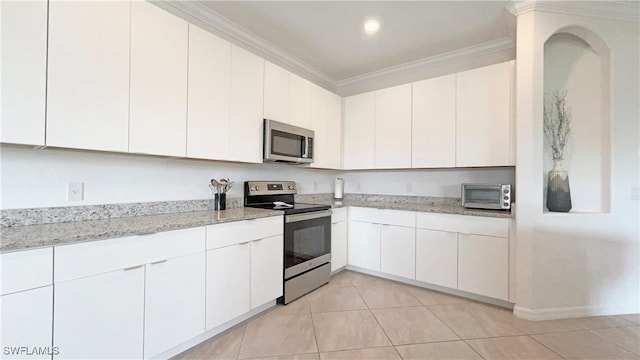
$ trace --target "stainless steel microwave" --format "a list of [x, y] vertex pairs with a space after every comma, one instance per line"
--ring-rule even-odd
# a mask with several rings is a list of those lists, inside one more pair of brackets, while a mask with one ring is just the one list
[[263, 158], [264, 162], [280, 162], [297, 164], [312, 163], [314, 152], [314, 131], [272, 120], [264, 119], [264, 143]]
[[512, 193], [510, 184], [462, 184], [462, 206], [466, 208], [486, 209], [509, 210], [511, 206]]

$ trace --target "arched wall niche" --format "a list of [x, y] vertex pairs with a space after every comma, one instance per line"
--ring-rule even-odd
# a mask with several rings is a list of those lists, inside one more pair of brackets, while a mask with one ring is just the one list
[[[559, 29], [544, 42], [544, 100], [549, 101], [554, 91], [566, 91], [566, 98], [572, 117], [570, 138], [565, 148], [563, 164], [569, 175], [573, 208], [570, 213], [610, 213], [611, 155], [611, 137], [610, 50], [602, 38], [588, 29], [578, 26], [570, 26]], [[543, 137], [543, 211], [547, 213], [546, 202], [547, 173], [553, 166], [551, 149]]]

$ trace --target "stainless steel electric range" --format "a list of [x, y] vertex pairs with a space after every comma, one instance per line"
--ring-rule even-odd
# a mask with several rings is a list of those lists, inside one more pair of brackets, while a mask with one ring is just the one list
[[284, 211], [284, 294], [278, 301], [285, 304], [321, 286], [329, 281], [331, 269], [331, 213], [330, 206], [326, 205], [295, 203], [294, 196], [297, 192], [295, 182], [287, 181], [249, 181], [244, 183], [244, 206]]

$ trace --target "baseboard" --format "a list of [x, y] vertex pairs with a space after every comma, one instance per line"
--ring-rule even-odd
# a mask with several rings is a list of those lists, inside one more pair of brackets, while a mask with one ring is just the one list
[[152, 359], [169, 359], [199, 344], [236, 326], [249, 320], [276, 305], [276, 300], [273, 300], [239, 317], [212, 329], [170, 349], [156, 356], [152, 357]]
[[387, 274], [351, 265], [347, 265], [345, 270], [349, 270], [370, 275], [395, 281], [415, 286], [437, 291], [485, 303], [509, 309], [513, 309], [514, 304], [507, 301], [488, 297], [463, 291], [423, 282]]
[[640, 310], [633, 308], [622, 306], [588, 306], [566, 307], [539, 309], [532, 309], [521, 307], [516, 305], [514, 308], [514, 315], [519, 318], [532, 321], [549, 320], [592, 316], [613, 315], [636, 313]]

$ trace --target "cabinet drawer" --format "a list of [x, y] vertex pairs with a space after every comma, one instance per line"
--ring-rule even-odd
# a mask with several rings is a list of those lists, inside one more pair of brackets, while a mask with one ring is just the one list
[[205, 231], [203, 227], [163, 232], [146, 235], [128, 237], [61, 246], [55, 247], [55, 269], [54, 282], [56, 283], [145, 264], [177, 257], [195, 252], [204, 251]]
[[205, 227], [192, 228], [180, 230], [163, 232], [141, 236], [144, 237], [150, 237], [153, 243], [147, 254], [148, 261], [151, 262], [168, 259], [205, 251], [205, 242], [206, 232]]
[[275, 216], [273, 217], [263, 218], [220, 224], [207, 226], [206, 235], [206, 248], [209, 250], [232, 245], [273, 236], [283, 234], [283, 216]]
[[334, 223], [342, 222], [347, 220], [347, 208], [342, 207], [344, 208], [335, 208], [330, 211], [332, 211], [331, 222]]
[[464, 233], [462, 234], [473, 234], [509, 238], [509, 219], [494, 218], [474, 216], [457, 215], [422, 213], [417, 213], [417, 228], [435, 230]]
[[53, 247], [38, 249], [13, 252], [0, 255], [2, 272], [1, 295], [7, 294], [30, 289], [44, 286], [52, 284], [53, 276]]
[[380, 224], [384, 224], [409, 227], [415, 227], [416, 220], [415, 219], [415, 212], [409, 211], [370, 208], [350, 207], [350, 220], [360, 221]]
[[127, 237], [59, 246], [55, 246], [54, 279], [55, 283], [81, 278], [139, 265], [146, 263], [149, 259], [147, 253], [151, 251], [150, 241], [152, 236], [132, 236]]

